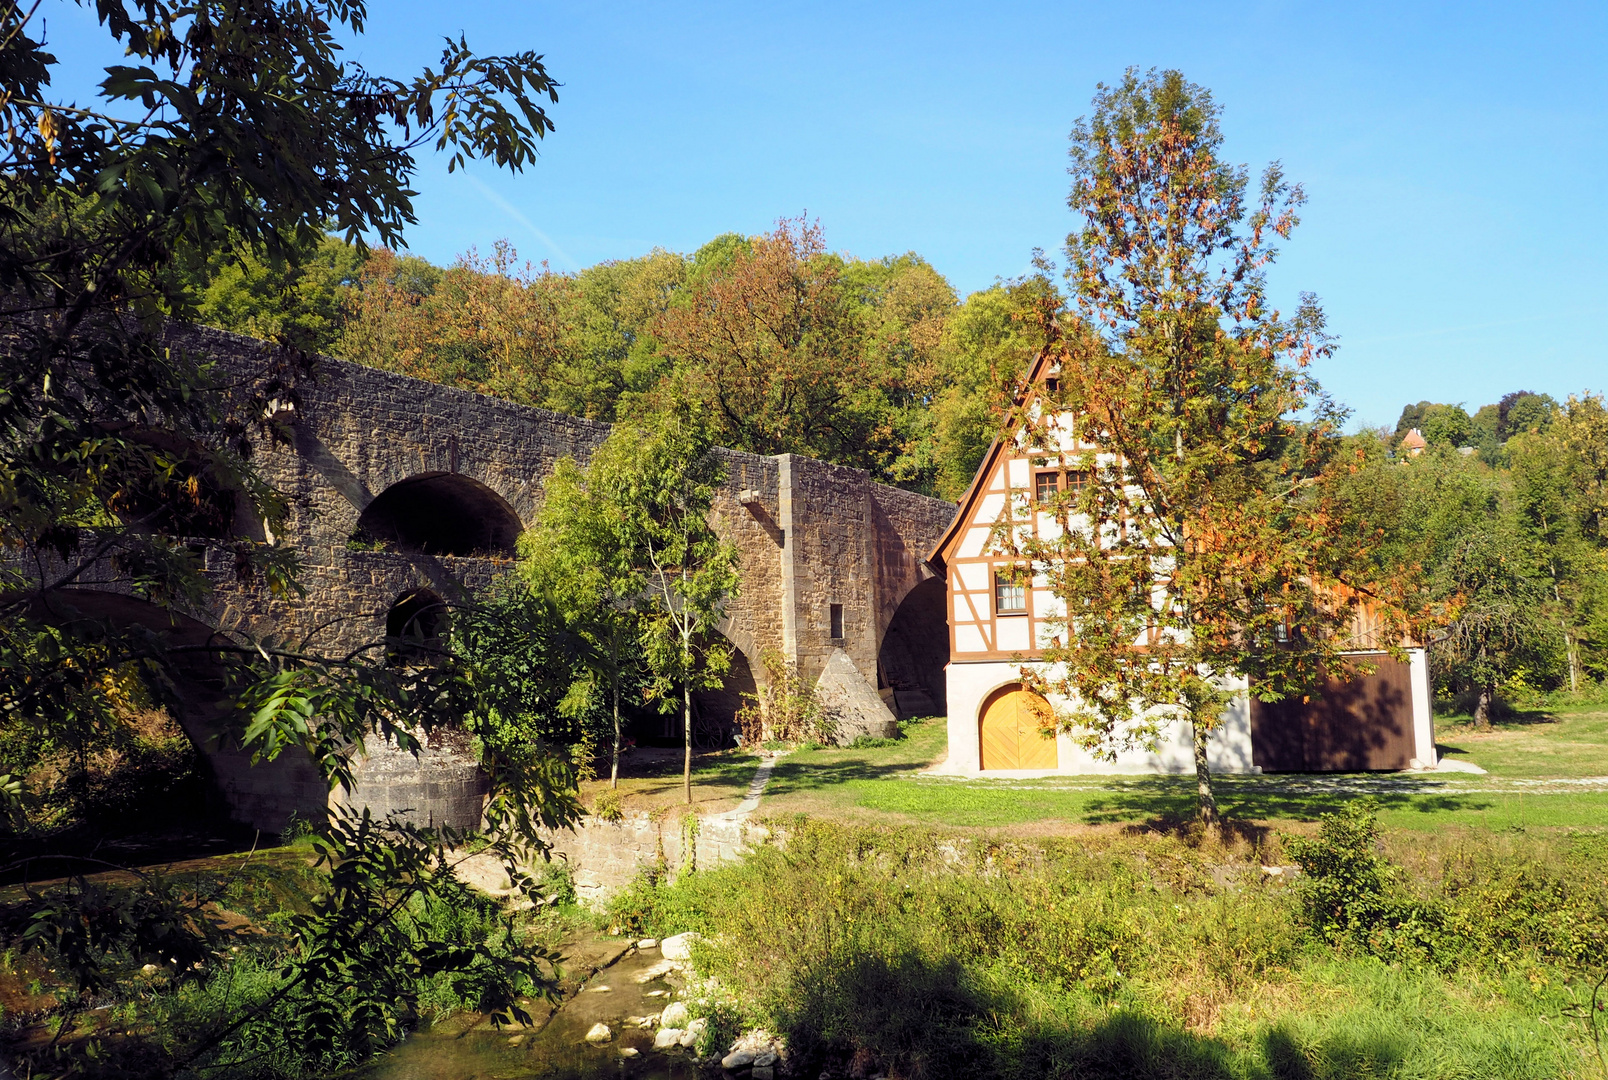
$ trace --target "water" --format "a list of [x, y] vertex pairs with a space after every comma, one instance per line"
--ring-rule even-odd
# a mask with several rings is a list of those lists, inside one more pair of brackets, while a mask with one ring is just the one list
[[[632, 1080], [695, 1080], [701, 1073], [685, 1052], [656, 1052], [651, 1049], [656, 1029], [624, 1025], [626, 1019], [660, 1012], [671, 1000], [671, 986], [661, 978], [636, 981], [662, 960], [657, 949], [620, 952], [620, 945], [594, 941], [565, 946], [567, 971], [597, 970], [544, 1022], [541, 1004], [532, 1010], [537, 1028], [508, 1027], [499, 1032], [478, 1017], [457, 1018], [415, 1034], [362, 1073], [364, 1080], [595, 1080], [621, 1078]], [[608, 1025], [615, 1035], [611, 1042], [595, 1047], [584, 1042], [586, 1033], [599, 1021]], [[636, 1048], [639, 1056], [629, 1059], [620, 1055], [623, 1048]]]

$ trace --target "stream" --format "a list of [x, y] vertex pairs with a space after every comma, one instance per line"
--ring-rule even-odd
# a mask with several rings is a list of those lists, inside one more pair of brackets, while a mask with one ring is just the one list
[[[673, 1000], [674, 986], [653, 971], [663, 961], [658, 948], [639, 949], [629, 943], [585, 939], [563, 945], [566, 997], [555, 1010], [540, 1002], [528, 1007], [537, 1023], [531, 1029], [513, 1025], [498, 1031], [477, 1014], [454, 1017], [412, 1035], [358, 1074], [365, 1080], [487, 1080], [629, 1078], [633, 1080], [693, 1080], [703, 1074], [686, 1051], [654, 1052], [655, 1027], [627, 1025], [626, 1019], [655, 1015]], [[593, 1047], [584, 1038], [596, 1023], [606, 1024], [614, 1034], [609, 1042]], [[621, 1053], [635, 1049], [635, 1057]]]

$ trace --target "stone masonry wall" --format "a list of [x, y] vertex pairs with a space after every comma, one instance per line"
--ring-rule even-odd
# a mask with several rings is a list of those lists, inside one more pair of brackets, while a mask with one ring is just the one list
[[[211, 625], [328, 650], [357, 648], [383, 637], [387, 612], [403, 593], [426, 587], [449, 601], [483, 587], [511, 564], [506, 557], [436, 556], [387, 550], [349, 550], [362, 511], [391, 486], [422, 474], [444, 474], [485, 486], [528, 528], [540, 507], [542, 483], [563, 455], [585, 462], [606, 436], [609, 426], [328, 358], [318, 358], [315, 378], [294, 380], [297, 403], [275, 415], [292, 432], [289, 444], [260, 440], [257, 462], [266, 480], [290, 500], [290, 515], [279, 541], [293, 546], [301, 557], [305, 598], [275, 598], [220, 571], [212, 609], [202, 615]], [[730, 475], [712, 510], [716, 529], [741, 552], [742, 584], [720, 629], [743, 654], [755, 679], [764, 682], [763, 651], [777, 648], [810, 677], [819, 677], [835, 650], [842, 649], [875, 695], [882, 636], [904, 596], [929, 573], [921, 562], [955, 511], [954, 505], [875, 484], [864, 472], [790, 455], [772, 457], [720, 450]], [[174, 327], [173, 347], [207, 354], [237, 383], [247, 384], [276, 363], [275, 346], [206, 328]], [[253, 791], [251, 819], [269, 829], [277, 815], [270, 792]], [[829, 604], [844, 606], [844, 639], [830, 639]], [[306, 799], [286, 798], [281, 818]], [[386, 766], [387, 784], [401, 783]]]

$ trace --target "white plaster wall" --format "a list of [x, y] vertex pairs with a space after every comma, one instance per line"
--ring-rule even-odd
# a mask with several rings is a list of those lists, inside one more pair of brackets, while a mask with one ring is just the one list
[[[1019, 681], [1021, 665], [1004, 662], [952, 663], [946, 667], [948, 706], [948, 757], [939, 771], [961, 775], [980, 775], [979, 720], [982, 703], [996, 688]], [[1113, 762], [1099, 759], [1077, 745], [1064, 733], [1057, 737], [1058, 768], [1054, 770], [988, 770], [986, 776], [1023, 777], [1060, 775], [1194, 773], [1192, 734], [1188, 725], [1178, 722], [1170, 725], [1154, 751], [1137, 749], [1120, 752]], [[1244, 679], [1228, 681], [1227, 686], [1234, 694], [1224, 719], [1208, 743], [1208, 761], [1213, 773], [1246, 773], [1259, 771], [1252, 763], [1248, 698]]]
[[1407, 650], [1408, 654], [1415, 749], [1414, 755], [1416, 767], [1435, 768], [1439, 760], [1435, 747], [1432, 696], [1427, 661], [1427, 651], [1421, 647]]

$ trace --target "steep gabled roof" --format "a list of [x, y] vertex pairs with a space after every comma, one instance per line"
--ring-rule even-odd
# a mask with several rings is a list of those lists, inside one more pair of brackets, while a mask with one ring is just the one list
[[1030, 365], [1024, 382], [1015, 395], [1011, 411], [1002, 428], [989, 447], [971, 483], [959, 502], [956, 514], [928, 557], [927, 562], [936, 565], [946, 565], [945, 552], [954, 544], [970, 522], [975, 505], [981, 497], [985, 477], [990, 475], [1001, 454], [1012, 442], [1012, 436], [1017, 426], [1021, 410], [1036, 397], [1044, 370], [1052, 361], [1048, 350], [1039, 353]]

